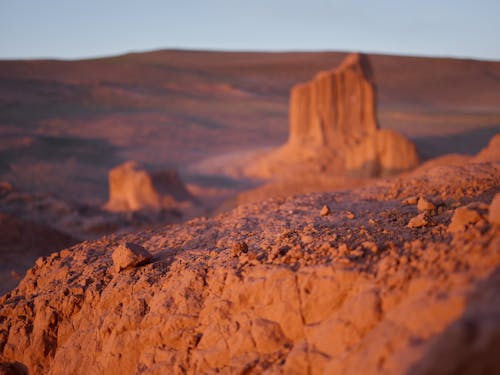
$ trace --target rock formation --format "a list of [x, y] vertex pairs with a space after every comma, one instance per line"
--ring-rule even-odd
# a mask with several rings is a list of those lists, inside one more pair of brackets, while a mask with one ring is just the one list
[[[16, 289], [0, 298], [0, 363], [26, 366], [31, 375], [82, 374], [262, 374], [432, 374], [499, 373], [500, 365], [496, 357], [500, 335], [499, 300], [500, 226], [489, 222], [490, 205], [500, 186], [500, 165], [496, 162], [433, 169], [390, 180], [383, 180], [363, 189], [272, 200], [245, 206], [214, 218], [200, 218], [180, 225], [82, 243], [38, 260]], [[138, 244], [152, 256], [149, 263], [136, 262], [117, 273], [113, 255], [122, 243]], [[451, 221], [465, 207], [476, 212], [478, 220], [469, 220], [463, 231], [446, 231]], [[409, 228], [408, 222], [421, 212], [427, 224]], [[424, 199], [436, 208], [422, 211]], [[330, 215], [320, 215], [323, 205], [330, 207]]]
[[316, 170], [339, 176], [346, 175], [357, 177], [379, 177], [398, 173], [415, 168], [418, 164], [418, 156], [415, 146], [400, 134], [394, 131], [379, 129], [376, 110], [376, 88], [370, 64], [367, 56], [360, 54], [352, 54], [347, 56], [338, 68], [318, 73], [312, 81], [294, 86], [291, 91], [289, 113], [289, 139], [286, 145], [265, 159], [256, 167], [248, 167], [248, 173], [267, 177], [271, 177], [291, 169], [305, 171]]
[[109, 173], [109, 200], [104, 209], [111, 211], [133, 211], [146, 209], [147, 210], [159, 210], [163, 208], [172, 208], [176, 206], [176, 202], [191, 201], [195, 200], [186, 188], [180, 179], [176, 171], [172, 170], [150, 172], [141, 167], [138, 162], [129, 161], [112, 169]]
[[418, 158], [416, 148], [413, 144], [400, 134], [392, 130], [381, 129], [363, 138], [359, 143], [346, 150], [345, 159], [346, 173], [351, 176], [358, 177], [373, 177], [378, 176], [382, 177], [397, 174], [418, 166]]
[[497, 134], [493, 137], [492, 137], [487, 147], [481, 150], [481, 152], [477, 154], [474, 160], [480, 162], [493, 161], [497, 162], [500, 161], [500, 134]]
[[290, 125], [289, 144], [308, 147], [337, 147], [344, 148], [349, 145], [360, 141], [363, 137], [376, 131], [378, 127], [376, 116], [376, 93], [371, 69], [367, 56], [359, 54], [350, 54], [341, 64], [338, 68], [329, 71], [321, 72], [310, 82], [297, 85], [292, 88], [290, 98], [289, 117]]

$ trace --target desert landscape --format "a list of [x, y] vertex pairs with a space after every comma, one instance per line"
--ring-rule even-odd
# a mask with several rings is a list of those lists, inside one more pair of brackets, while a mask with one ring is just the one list
[[497, 354], [500, 334], [500, 62], [338, 52], [298, 52], [276, 53], [161, 50], [88, 60], [6, 60], [0, 61], [0, 338], [0, 374], [499, 374]]

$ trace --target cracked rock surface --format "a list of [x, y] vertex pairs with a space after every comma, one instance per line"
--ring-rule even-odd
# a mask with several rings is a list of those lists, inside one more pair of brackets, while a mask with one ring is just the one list
[[[495, 355], [500, 338], [500, 227], [488, 220], [490, 204], [500, 189], [500, 163], [486, 163], [428, 169], [361, 189], [270, 200], [237, 208], [211, 219], [202, 218], [160, 229], [84, 242], [37, 261], [16, 289], [0, 298], [0, 362], [24, 365], [31, 374], [342, 374], [438, 374], [495, 373], [500, 367]], [[112, 253], [123, 241], [143, 246], [153, 257], [149, 264], [115, 273]], [[426, 226], [408, 227], [408, 222], [420, 213], [415, 197], [422, 197], [436, 207], [425, 212]], [[447, 230], [454, 215], [471, 214], [459, 231]], [[329, 206], [329, 216], [319, 214], [324, 205]]]

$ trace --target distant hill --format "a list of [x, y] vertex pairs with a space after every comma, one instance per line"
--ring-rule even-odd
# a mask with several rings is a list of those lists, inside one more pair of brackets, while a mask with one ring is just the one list
[[[312, 78], [318, 71], [336, 66], [347, 54], [338, 52], [296, 53], [249, 53], [164, 50], [98, 59], [74, 61], [42, 60], [18, 61], [0, 61], [0, 177], [32, 190], [55, 190], [64, 194], [72, 183], [84, 187], [88, 199], [98, 196], [102, 200], [106, 193], [106, 171], [124, 160], [133, 159], [155, 166], [184, 168], [187, 164], [219, 154], [281, 144], [286, 140], [288, 132], [288, 94], [292, 85]], [[374, 69], [379, 101], [379, 119], [382, 127], [396, 129], [415, 141], [423, 159], [454, 151], [476, 153], [492, 135], [500, 131], [500, 62], [379, 55], [369, 55]]]

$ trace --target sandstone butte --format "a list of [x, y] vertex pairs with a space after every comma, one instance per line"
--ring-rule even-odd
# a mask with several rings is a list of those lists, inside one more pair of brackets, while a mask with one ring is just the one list
[[418, 164], [418, 156], [415, 146], [399, 133], [391, 130], [381, 130], [377, 121], [376, 98], [376, 88], [372, 70], [367, 56], [362, 54], [349, 54], [338, 68], [318, 73], [312, 81], [296, 85], [291, 90], [289, 110], [289, 138], [288, 143], [247, 170], [249, 174], [271, 177], [292, 169], [314, 170], [319, 165], [319, 172], [357, 177], [377, 177], [395, 174], [415, 168]]
[[112, 212], [146, 210], [160, 210], [166, 208], [170, 208], [177, 207], [178, 202], [194, 202], [195, 198], [188, 191], [175, 170], [155, 171], [152, 172], [148, 171], [135, 161], [130, 161], [113, 168], [109, 173], [109, 199], [104, 208]]
[[[198, 218], [188, 222], [132, 234], [107, 236], [99, 240], [84, 242], [38, 260], [15, 289], [0, 298], [0, 368], [13, 374], [160, 374], [499, 374], [498, 347], [500, 339], [500, 228], [498, 222], [500, 183], [500, 162], [485, 162], [420, 169], [400, 177], [378, 181], [370, 186], [351, 190], [268, 200], [244, 206], [212, 218]], [[149, 262], [128, 262], [125, 269], [112, 262], [122, 245], [146, 254]], [[420, 211], [418, 201], [432, 202], [434, 209]], [[412, 228], [411, 220], [423, 214], [425, 223]], [[329, 206], [329, 215], [320, 214], [323, 206]], [[453, 220], [453, 230], [447, 230]]]

